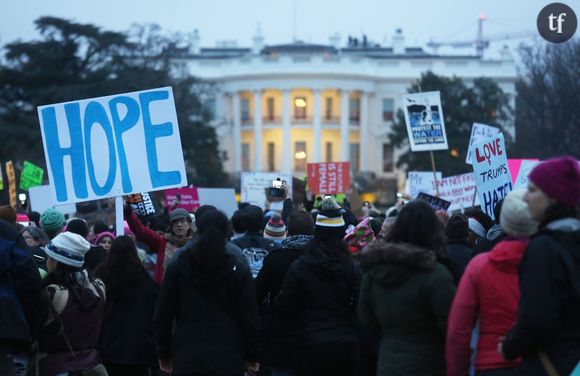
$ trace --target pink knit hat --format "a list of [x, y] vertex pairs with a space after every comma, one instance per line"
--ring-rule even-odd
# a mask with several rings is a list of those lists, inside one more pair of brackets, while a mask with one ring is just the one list
[[104, 231], [106, 232], [102, 232], [96, 235], [93, 241], [93, 244], [98, 245], [102, 238], [103, 239], [105, 237], [109, 237], [113, 240], [115, 240], [116, 237], [115, 234], [111, 233], [112, 232]]
[[351, 253], [356, 253], [360, 251], [367, 244], [376, 240], [374, 233], [370, 225], [370, 217], [368, 217], [363, 220], [345, 236], [343, 240], [347, 245]]
[[536, 166], [529, 175], [529, 180], [533, 182], [541, 191], [551, 198], [562, 204], [575, 208], [580, 204], [580, 168], [577, 160], [571, 157], [560, 157], [547, 160]]

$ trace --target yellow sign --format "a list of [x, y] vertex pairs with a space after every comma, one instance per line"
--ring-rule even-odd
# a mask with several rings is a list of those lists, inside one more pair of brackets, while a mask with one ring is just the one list
[[7, 163], [6, 161], [6, 171], [8, 179], [9, 191], [10, 204], [16, 211], [17, 205], [17, 196], [16, 187], [15, 174], [13, 165], [12, 161], [8, 161]]

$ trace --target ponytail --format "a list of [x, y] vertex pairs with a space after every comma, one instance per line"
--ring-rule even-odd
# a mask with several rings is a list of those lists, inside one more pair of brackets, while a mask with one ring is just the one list
[[223, 268], [226, 263], [226, 254], [225, 250], [226, 244], [226, 238], [229, 226], [227, 217], [221, 212], [216, 210], [205, 213], [196, 224], [199, 232], [199, 237], [192, 250], [191, 257], [192, 266], [196, 268], [201, 267], [204, 271], [213, 272]]

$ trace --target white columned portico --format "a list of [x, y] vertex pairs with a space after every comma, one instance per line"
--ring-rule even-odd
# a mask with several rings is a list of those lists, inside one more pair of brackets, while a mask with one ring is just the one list
[[254, 139], [254, 171], [258, 172], [262, 171], [262, 109], [262, 95], [261, 90], [253, 90], [254, 98]]
[[368, 146], [369, 142], [368, 105], [368, 93], [363, 91], [360, 98], [360, 148], [359, 146], [360, 154], [360, 171], [369, 171], [369, 151]]
[[233, 146], [232, 150], [233, 156], [233, 172], [241, 172], [242, 168], [241, 159], [242, 161], [241, 148], [241, 118], [240, 99], [240, 95], [237, 91], [232, 94], [232, 109], [233, 131]]
[[313, 136], [314, 140], [313, 151], [313, 157], [312, 162], [317, 163], [321, 162], [322, 146], [322, 136], [321, 113], [321, 89], [313, 89], [314, 99], [314, 104], [313, 108], [314, 112], [313, 117]]
[[340, 129], [341, 160], [343, 162], [350, 162], [349, 149], [349, 116], [348, 112], [349, 100], [349, 92], [346, 90], [341, 90], [341, 106]]
[[282, 88], [282, 106], [283, 112], [282, 116], [283, 128], [283, 142], [282, 149], [283, 167], [282, 172], [286, 174], [291, 174], [292, 170], [292, 156], [291, 133], [290, 108], [290, 89], [286, 88]]

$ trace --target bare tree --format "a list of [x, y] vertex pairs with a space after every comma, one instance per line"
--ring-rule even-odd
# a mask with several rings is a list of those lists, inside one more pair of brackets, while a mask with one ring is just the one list
[[520, 78], [517, 83], [516, 122], [516, 146], [517, 154], [521, 157], [536, 157], [543, 159], [560, 155], [571, 155], [580, 158], [580, 39], [576, 38], [562, 44], [551, 44], [539, 46], [525, 46], [520, 48], [520, 52], [524, 69]]

